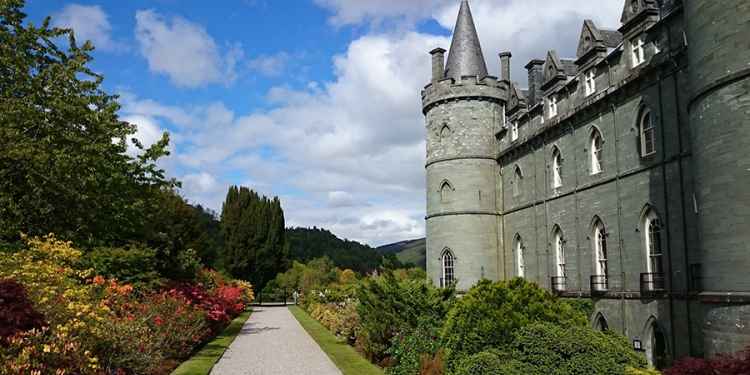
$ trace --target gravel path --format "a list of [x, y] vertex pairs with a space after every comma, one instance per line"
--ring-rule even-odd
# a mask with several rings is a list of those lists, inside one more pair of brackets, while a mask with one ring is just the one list
[[213, 369], [211, 375], [342, 375], [339, 370], [297, 321], [287, 307], [256, 307], [240, 333]]

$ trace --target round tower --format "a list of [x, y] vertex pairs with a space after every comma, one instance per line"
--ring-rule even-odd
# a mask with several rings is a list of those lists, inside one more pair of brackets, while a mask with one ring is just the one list
[[[747, 272], [750, 267], [750, 134], [750, 45], [747, 38], [750, 33], [750, 2], [737, 0], [725, 1], [691, 0], [684, 2], [688, 49], [689, 76], [691, 88], [689, 107], [692, 161], [694, 167], [695, 205], [698, 215], [698, 231], [700, 240], [703, 297], [707, 302], [704, 330], [707, 354], [735, 351], [750, 343], [750, 306], [747, 298], [750, 282]], [[735, 302], [730, 304], [711, 304], [715, 302], [727, 303], [731, 300]], [[747, 296], [737, 299], [739, 293]]]
[[505, 85], [487, 74], [487, 69], [468, 3], [464, 0], [461, 5], [447, 64], [444, 65], [444, 49], [433, 50], [433, 79], [423, 92], [423, 112], [426, 118], [427, 134], [427, 207], [426, 226], [428, 275], [436, 285], [445, 285], [453, 281], [459, 290], [466, 290], [482, 278], [498, 279], [498, 212], [496, 205], [497, 175], [499, 171], [496, 161], [497, 145], [495, 135], [502, 123], [506, 93]]

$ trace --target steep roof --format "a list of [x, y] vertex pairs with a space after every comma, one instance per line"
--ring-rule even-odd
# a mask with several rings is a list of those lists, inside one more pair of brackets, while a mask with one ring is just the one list
[[453, 36], [445, 72], [446, 78], [452, 78], [458, 80], [463, 76], [478, 76], [481, 78], [488, 76], [487, 69], [471, 11], [469, 5], [468, 0], [462, 0], [458, 17]]

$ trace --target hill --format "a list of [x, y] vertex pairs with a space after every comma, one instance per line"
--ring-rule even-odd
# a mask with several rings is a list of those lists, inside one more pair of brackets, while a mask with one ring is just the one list
[[376, 249], [379, 253], [384, 255], [389, 254], [395, 254], [400, 262], [405, 263], [411, 263], [423, 269], [426, 269], [426, 241], [424, 237], [420, 239], [403, 241], [378, 247]]
[[314, 227], [312, 228], [286, 228], [286, 240], [290, 248], [290, 259], [305, 263], [313, 259], [328, 256], [337, 267], [344, 269], [348, 268], [360, 273], [367, 273], [376, 269], [380, 264], [383, 255], [371, 247], [358, 242], [341, 239], [329, 231], [324, 229]]

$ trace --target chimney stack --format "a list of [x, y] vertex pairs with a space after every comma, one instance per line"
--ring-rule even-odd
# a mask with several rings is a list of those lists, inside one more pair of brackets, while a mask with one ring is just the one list
[[432, 56], [432, 81], [436, 82], [443, 79], [445, 76], [445, 59], [444, 55], [446, 50], [438, 47], [430, 52]]
[[501, 78], [502, 80], [510, 82], [511, 75], [510, 73], [511, 69], [510, 62], [512, 56], [511, 52], [503, 52], [499, 54], [501, 65]]
[[540, 102], [542, 96], [541, 87], [543, 79], [543, 67], [546, 61], [535, 59], [529, 62], [525, 67], [528, 71], [528, 96], [527, 100], [529, 108]]

